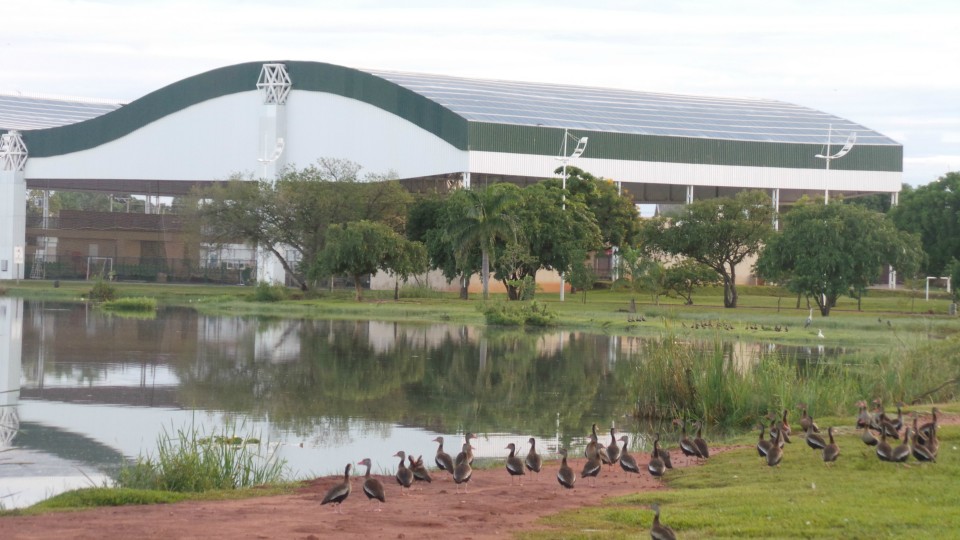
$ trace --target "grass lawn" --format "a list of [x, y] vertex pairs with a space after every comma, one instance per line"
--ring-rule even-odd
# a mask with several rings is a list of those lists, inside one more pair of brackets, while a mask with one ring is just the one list
[[[587, 538], [647, 538], [654, 514], [648, 507], [654, 502], [661, 505], [661, 522], [671, 526], [680, 538], [828, 538], [853, 539], [902, 538], [960, 538], [960, 428], [952, 426], [939, 430], [941, 445], [937, 463], [920, 464], [911, 458], [906, 465], [880, 462], [872, 448], [864, 445], [852, 427], [842, 428], [836, 439], [842, 452], [836, 464], [825, 467], [819, 452], [811, 450], [799, 436], [786, 449], [781, 466], [772, 468], [759, 458], [753, 445], [756, 439], [740, 441], [751, 446], [712, 456], [704, 466], [668, 471], [665, 490], [617, 498], [600, 507], [562, 513], [542, 520], [549, 531], [520, 535], [526, 539]], [[852, 426], [853, 418], [841, 420]]]

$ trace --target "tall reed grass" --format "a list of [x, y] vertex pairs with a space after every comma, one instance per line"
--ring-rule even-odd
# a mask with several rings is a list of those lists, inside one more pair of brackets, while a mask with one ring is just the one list
[[246, 439], [238, 443], [225, 427], [223, 435], [205, 436], [201, 429], [192, 425], [172, 432], [165, 428], [158, 437], [156, 455], [139, 456], [135, 462], [122, 468], [117, 479], [118, 487], [137, 489], [148, 489], [181, 492], [200, 492], [212, 490], [233, 489], [276, 483], [284, 480], [286, 461], [279, 458], [275, 451], [256, 439]]
[[670, 338], [650, 343], [630, 358], [630, 368], [635, 373], [626, 379], [628, 387], [637, 397], [635, 415], [644, 419], [695, 418], [713, 425], [731, 429], [756, 425], [767, 414], [795, 408], [798, 403], [807, 403], [812, 414], [820, 416], [853, 414], [857, 400], [880, 399], [891, 408], [900, 401], [910, 404], [945, 402], [957, 399], [960, 376], [960, 338], [951, 338], [914, 347], [848, 354], [829, 361], [809, 362], [776, 354], [764, 354], [755, 363], [742, 363], [718, 340], [711, 348]]

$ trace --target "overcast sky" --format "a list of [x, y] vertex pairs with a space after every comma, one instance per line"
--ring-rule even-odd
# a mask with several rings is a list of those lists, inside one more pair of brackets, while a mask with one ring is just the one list
[[0, 92], [132, 100], [174, 82], [205, 71], [242, 62], [276, 60], [311, 60], [353, 67], [497, 79], [572, 84], [685, 94], [776, 99], [836, 114], [886, 134], [905, 145], [904, 181], [919, 186], [960, 168], [960, 2], [895, 0], [822, 1], [818, 0], [656, 1], [493, 1], [415, 0], [411, 1], [163, 0], [5, 0], [0, 29]]

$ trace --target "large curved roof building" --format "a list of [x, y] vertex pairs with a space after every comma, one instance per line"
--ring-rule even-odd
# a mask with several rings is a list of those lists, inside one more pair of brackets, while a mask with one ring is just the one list
[[[437, 182], [465, 185], [502, 180], [526, 182], [553, 177], [563, 155], [571, 156], [577, 141], [586, 136], [590, 143], [571, 163], [595, 175], [621, 182], [638, 203], [678, 203], [750, 189], [768, 189], [776, 205], [787, 204], [804, 195], [898, 193], [902, 175], [902, 145], [856, 122], [797, 105], [768, 100], [696, 97], [576, 86], [475, 79], [350, 68], [318, 62], [288, 61], [246, 63], [220, 68], [173, 83], [127, 104], [83, 103], [66, 106], [0, 96], [0, 133], [5, 133], [0, 151], [0, 191], [21, 181], [30, 189], [80, 189], [156, 195], [184, 194], [192, 185], [226, 179], [237, 172], [270, 178], [285, 166], [306, 166], [321, 158], [343, 158], [359, 163], [367, 172], [393, 172], [408, 183]], [[21, 232], [0, 239], [0, 261], [11, 258], [12, 247], [23, 244]], [[21, 218], [23, 210], [0, 205], [0, 228]], [[855, 132], [855, 144], [842, 158], [827, 160], [844, 146]]]

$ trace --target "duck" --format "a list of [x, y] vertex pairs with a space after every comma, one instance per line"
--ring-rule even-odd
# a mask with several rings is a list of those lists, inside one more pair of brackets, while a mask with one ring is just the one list
[[[784, 436], [781, 431], [777, 431], [777, 426], [778, 420], [774, 418], [771, 422], [769, 430], [769, 435], [771, 444], [777, 444], [781, 448], [783, 448], [785, 443]], [[780, 435], [779, 440], [776, 436]]]
[[880, 431], [881, 437], [880, 441], [876, 444], [876, 454], [881, 461], [892, 461], [892, 449], [890, 445], [886, 439], [887, 436], [886, 431], [882, 430]]
[[865, 401], [862, 400], [856, 403], [859, 409], [856, 424], [856, 428], [859, 429], [865, 427], [869, 427], [871, 424], [871, 416], [867, 410], [867, 406]]
[[408, 489], [411, 487], [414, 480], [414, 476], [413, 471], [408, 468], [405, 464], [406, 455], [404, 451], [400, 450], [392, 457], [399, 457], [400, 459], [397, 471], [395, 475], [397, 482], [401, 487], [401, 494], [405, 493], [404, 489]]
[[[597, 433], [591, 433], [588, 437], [590, 439], [583, 451], [583, 456], [588, 459], [600, 459], [600, 445], [597, 441]], [[603, 462], [606, 463], [610, 461], [607, 457], [607, 449], [603, 447]]]
[[811, 422], [807, 427], [805, 435], [805, 441], [811, 449], [818, 450], [822, 450], [826, 447], [826, 443], [821, 435], [814, 432], [814, 426]]
[[350, 472], [352, 464], [348, 463], [345, 468], [344, 473], [344, 478], [342, 482], [330, 488], [321, 501], [321, 505], [325, 505], [329, 503], [336, 504], [335, 511], [342, 514], [341, 506], [351, 492], [351, 483]]
[[925, 440], [929, 438], [932, 430], [937, 426], [938, 420], [938, 416], [941, 411], [936, 407], [932, 407], [932, 421], [921, 424], [918, 431], [918, 437], [919, 437]]
[[[672, 461], [671, 456], [668, 450], [662, 446], [658, 446], [657, 455], [660, 459], [662, 459], [667, 469], [673, 469]], [[659, 442], [660, 436], [659, 431], [657, 434], [657, 439]], [[621, 457], [622, 460], [622, 454]]]
[[371, 469], [372, 463], [370, 458], [365, 458], [356, 464], [367, 466], [364, 478], [365, 478], [362, 489], [364, 493], [370, 501], [374, 500], [378, 500], [376, 511], [382, 511], [382, 505], [385, 501], [385, 490], [383, 485], [378, 479], [371, 476]]
[[[916, 460], [922, 462], [936, 462], [936, 457], [927, 446], [919, 442], [918, 443], [919, 436], [917, 430], [914, 430], [911, 440], [911, 453]], [[914, 425], [916, 425], [916, 418], [914, 418]]]
[[[588, 460], [593, 459], [600, 459], [599, 449], [600, 447], [595, 429], [589, 436], [588, 435], [589, 440], [584, 450], [584, 455]], [[593, 424], [594, 428], [596, 427], [596, 424]], [[606, 453], [605, 448], [604, 449], [604, 453]]]
[[773, 444], [773, 442], [769, 440], [765, 439], [765, 426], [761, 423], [758, 427], [760, 431], [758, 441], [756, 446], [758, 453], [759, 457], [766, 458], [769, 451]]
[[455, 466], [459, 464], [462, 459], [466, 459], [471, 467], [474, 460], [474, 456], [472, 450], [473, 448], [470, 444], [470, 440], [478, 437], [475, 434], [467, 432], [465, 436], [465, 440], [463, 448], [469, 448], [469, 450], [462, 450], [457, 456], [454, 461]]
[[772, 413], [767, 416], [771, 421], [769, 431], [769, 435], [772, 441], [779, 434], [781, 434], [780, 443], [781, 448], [785, 443], [792, 443], [792, 442], [789, 436], [790, 432], [789, 424], [786, 425], [786, 430], [783, 429], [784, 423], [778, 415]]
[[441, 435], [431, 441], [439, 444], [435, 457], [435, 462], [439, 470], [449, 472], [447, 473], [453, 474], [454, 466], [453, 458], [443, 450], [444, 439]]
[[615, 432], [616, 431], [614, 427], [611, 427], [610, 430], [611, 441], [606, 448], [607, 452], [607, 456], [609, 460], [609, 464], [613, 465], [617, 463], [620, 457], [620, 448], [617, 443]]
[[676, 540], [676, 535], [672, 528], [660, 522], [660, 505], [655, 503], [650, 507], [655, 513], [650, 532], [652, 540]]
[[868, 446], [876, 446], [880, 442], [877, 438], [873, 433], [869, 425], [863, 427], [861, 435], [861, 440]]
[[599, 476], [603, 463], [598, 459], [589, 459], [585, 462], [580, 475], [583, 478], [593, 478], [590, 486], [595, 487], [596, 478]]
[[519, 477], [525, 474], [523, 461], [516, 455], [516, 445], [513, 443], [509, 443], [506, 447], [510, 452], [506, 460], [505, 468], [511, 477], [511, 483], [513, 478], [514, 477]]
[[[460, 485], [464, 483], [464, 492], [467, 492], [467, 484], [470, 480], [472, 476], [472, 469], [470, 463], [471, 460], [466, 457], [472, 450], [470, 443], [464, 443], [456, 464], [454, 469], [453, 478], [457, 486], [457, 493], [459, 493]], [[463, 459], [459, 459], [460, 455], [464, 456]]]
[[698, 451], [692, 440], [687, 437], [685, 423], [679, 419], [675, 419], [672, 423], [681, 425], [681, 431], [679, 441], [679, 445], [682, 453], [688, 457], [698, 457]]
[[620, 437], [622, 444], [619, 463], [622, 469], [627, 473], [639, 473], [640, 469], [635, 459], [628, 451], [628, 435], [624, 435]]
[[697, 430], [696, 436], [693, 442], [697, 449], [699, 456], [703, 459], [709, 458], [709, 450], [708, 446], [706, 442], [702, 437], [702, 422], [698, 421], [696, 424]]
[[525, 468], [530, 471], [538, 475], [542, 467], [542, 458], [536, 451], [536, 442], [534, 437], [530, 437], [528, 441], [530, 448], [524, 461]]
[[806, 432], [809, 427], [812, 426], [815, 433], [819, 433], [820, 431], [819, 427], [817, 426], [812, 417], [808, 413], [808, 406], [802, 403], [797, 406], [803, 412], [799, 421], [802, 430]]
[[909, 445], [909, 441], [911, 429], [908, 427], [905, 432], [903, 438], [903, 442], [899, 445], [892, 448], [890, 456], [893, 462], [901, 463], [906, 462], [911, 454], [911, 450]]
[[429, 473], [423, 462], [422, 455], [420, 455], [415, 461], [412, 456], [407, 456], [410, 463], [409, 469], [412, 471], [415, 481], [421, 482], [432, 483], [432, 478]]
[[661, 479], [666, 469], [664, 462], [659, 456], [659, 433], [654, 441], [654, 447], [651, 453], [651, 457], [647, 467], [649, 474], [655, 478]]
[[937, 436], [937, 431], [938, 427], [937, 424], [934, 424], [929, 432], [929, 436], [927, 440], [925, 445], [930, 451], [933, 456], [937, 455], [939, 447], [939, 440]]
[[565, 488], [570, 489], [574, 488], [577, 478], [575, 473], [569, 466], [567, 462], [567, 449], [562, 449], [558, 450], [561, 457], [561, 464], [557, 474], [557, 480], [560, 485]]
[[777, 466], [781, 463], [783, 456], [783, 447], [781, 443], [783, 432], [781, 429], [776, 435], [773, 443], [766, 457], [767, 464], [771, 467]]
[[784, 433], [784, 437], [788, 437], [793, 432], [787, 418], [788, 416], [789, 410], [785, 408], [783, 411], [781, 421], [777, 429], [781, 429]]
[[822, 453], [823, 461], [826, 463], [834, 463], [840, 454], [839, 448], [834, 439], [832, 426], [828, 428], [828, 433], [829, 443], [823, 447]]

